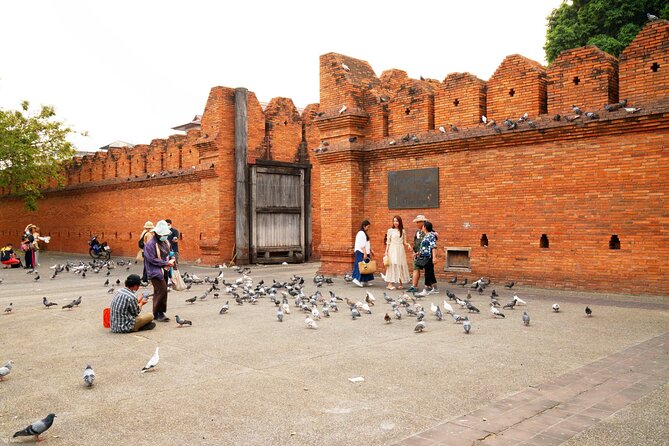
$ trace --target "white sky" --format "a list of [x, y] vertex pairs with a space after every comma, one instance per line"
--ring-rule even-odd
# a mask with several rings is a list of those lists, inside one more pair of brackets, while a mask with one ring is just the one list
[[28, 100], [35, 107], [45, 103], [56, 107], [57, 116], [79, 131], [88, 131], [89, 135], [70, 138], [80, 150], [92, 150], [117, 140], [139, 144], [176, 133], [169, 128], [186, 122], [203, 111], [211, 86], [246, 87], [265, 102], [276, 96], [290, 97], [299, 108], [319, 101], [319, 54], [336, 52], [368, 61], [377, 74], [389, 68], [403, 69], [413, 78], [421, 76], [442, 80], [451, 72], [467, 71], [487, 81], [506, 55], [518, 53], [545, 65], [544, 52], [546, 18], [563, 0], [470, 1], [434, 0], [410, 1], [276, 1], [240, 0], [232, 2], [192, 0], [128, 1], [101, 2], [93, 0], [23, 0], [3, 2], [0, 12], [0, 108], [18, 108], [21, 100]]

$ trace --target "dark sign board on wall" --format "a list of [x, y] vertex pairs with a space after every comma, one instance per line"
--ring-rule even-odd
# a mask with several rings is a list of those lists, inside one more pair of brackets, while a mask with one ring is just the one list
[[427, 168], [425, 169], [418, 169], [395, 171], [388, 171], [388, 209], [435, 208], [439, 207], [439, 168]]

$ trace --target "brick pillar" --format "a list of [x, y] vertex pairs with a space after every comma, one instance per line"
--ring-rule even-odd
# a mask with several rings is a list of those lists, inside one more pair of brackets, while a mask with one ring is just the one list
[[321, 256], [321, 271], [327, 274], [340, 274], [352, 270], [354, 238], [365, 215], [365, 207], [363, 201], [363, 145], [361, 139], [369, 117], [360, 113], [321, 119], [317, 121], [322, 139], [327, 145], [318, 150], [317, 158], [320, 166]]

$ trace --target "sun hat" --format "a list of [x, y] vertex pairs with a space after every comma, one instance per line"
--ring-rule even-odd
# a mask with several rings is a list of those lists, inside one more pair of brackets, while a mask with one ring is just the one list
[[421, 222], [428, 221], [428, 219], [422, 214], [420, 214], [416, 216], [416, 218], [412, 221], [415, 222]]
[[165, 236], [170, 234], [171, 233], [170, 229], [167, 224], [164, 220], [161, 220], [157, 222], [157, 223], [154, 230], [155, 233], [160, 236]]
[[144, 229], [154, 229], [154, 225], [151, 221], [147, 221], [144, 225]]

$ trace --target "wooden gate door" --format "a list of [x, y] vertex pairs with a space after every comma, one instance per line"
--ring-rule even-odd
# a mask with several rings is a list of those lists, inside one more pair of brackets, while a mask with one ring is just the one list
[[306, 226], [305, 197], [305, 168], [276, 165], [252, 165], [250, 175], [250, 214], [251, 218], [250, 257], [251, 262], [258, 263], [302, 262], [306, 260], [306, 253], [305, 230]]

